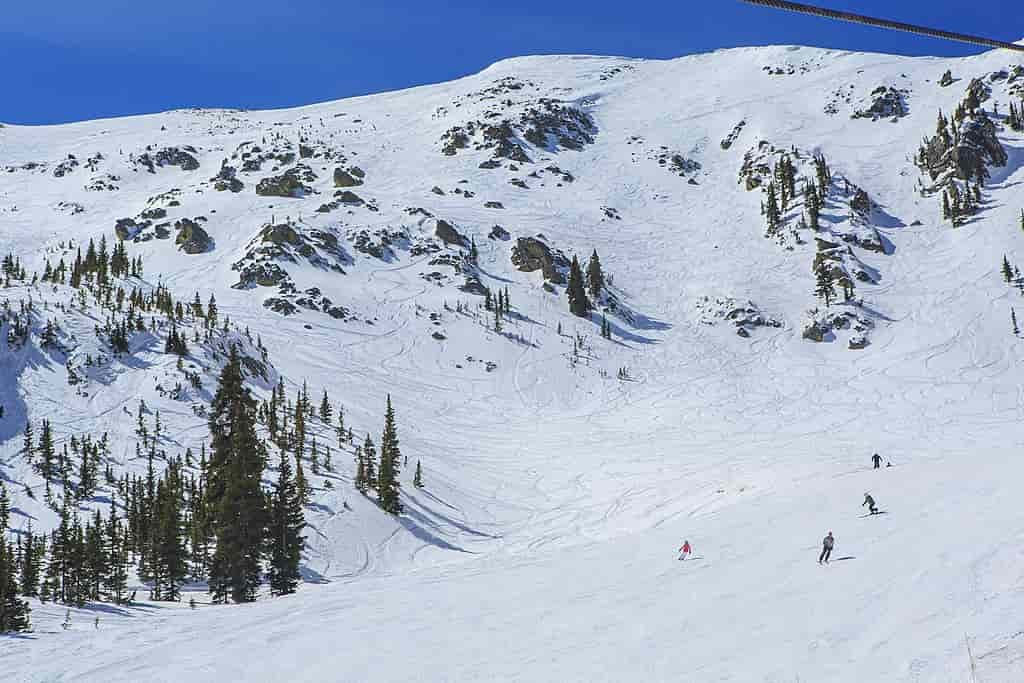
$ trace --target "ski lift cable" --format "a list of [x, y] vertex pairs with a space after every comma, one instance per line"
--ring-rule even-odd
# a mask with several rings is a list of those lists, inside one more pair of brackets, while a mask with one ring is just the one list
[[900, 22], [891, 21], [842, 11], [833, 10], [785, 0], [741, 0], [747, 4], [768, 7], [858, 24], [900, 31], [942, 39], [995, 48], [1024, 52], [1024, 45], [926, 27]]

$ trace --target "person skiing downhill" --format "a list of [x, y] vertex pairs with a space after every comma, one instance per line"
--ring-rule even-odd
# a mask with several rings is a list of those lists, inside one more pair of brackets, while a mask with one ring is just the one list
[[835, 540], [831, 531], [828, 534], [823, 540], [823, 549], [818, 561], [821, 565], [823, 561], [828, 564]]
[[872, 457], [874, 469], [879, 469], [881, 466], [882, 457], [876, 452]]
[[684, 540], [683, 546], [679, 549], [680, 555], [679, 559], [684, 560], [691, 554], [692, 550], [688, 540]]
[[862, 507], [867, 505], [869, 509], [869, 514], [873, 515], [879, 513], [874, 500], [869, 493], [865, 492], [865, 498]]

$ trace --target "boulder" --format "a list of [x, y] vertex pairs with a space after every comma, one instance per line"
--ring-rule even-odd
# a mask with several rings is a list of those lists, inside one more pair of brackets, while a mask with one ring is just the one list
[[352, 171], [357, 169], [351, 169], [347, 171], [339, 166], [334, 171], [333, 177], [335, 187], [344, 188], [354, 187], [362, 185], [363, 181], [359, 179], [363, 176], [356, 176]]
[[296, 230], [289, 224], [266, 225], [260, 232], [262, 242], [271, 243], [278, 246], [297, 246], [302, 243], [302, 239]]
[[533, 272], [540, 270], [546, 280], [558, 284], [565, 284], [565, 277], [560, 270], [570, 265], [562, 254], [553, 252], [544, 242], [532, 237], [518, 238], [512, 250], [511, 259], [513, 265], [522, 272]]
[[119, 240], [126, 241], [134, 238], [141, 230], [141, 226], [139, 226], [133, 218], [123, 218], [116, 221], [115, 228], [115, 233]]
[[186, 218], [178, 220], [174, 225], [178, 232], [175, 243], [182, 251], [188, 254], [198, 254], [207, 252], [213, 249], [214, 243], [212, 239], [205, 230], [195, 222]]
[[288, 198], [300, 198], [311, 189], [304, 184], [296, 167], [281, 175], [269, 177], [259, 181], [256, 187], [256, 194], [263, 196], [272, 196]]
[[439, 218], [436, 222], [435, 234], [445, 245], [452, 245], [469, 248], [470, 244], [470, 240], [460, 233], [456, 228], [446, 221]]

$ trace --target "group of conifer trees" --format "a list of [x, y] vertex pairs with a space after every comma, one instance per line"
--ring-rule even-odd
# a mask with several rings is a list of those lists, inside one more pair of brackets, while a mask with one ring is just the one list
[[7, 542], [5, 531], [7, 527], [10, 511], [10, 501], [5, 486], [0, 481], [0, 633], [27, 631], [30, 627], [30, 611], [28, 603], [22, 596], [26, 595], [21, 583], [19, 551], [14, 544]]
[[587, 317], [594, 306], [591, 299], [598, 302], [605, 287], [605, 278], [598, 254], [594, 249], [590, 258], [585, 275], [576, 256], [574, 254], [570, 267], [570, 271], [567, 286], [567, 295], [570, 313], [579, 317]]

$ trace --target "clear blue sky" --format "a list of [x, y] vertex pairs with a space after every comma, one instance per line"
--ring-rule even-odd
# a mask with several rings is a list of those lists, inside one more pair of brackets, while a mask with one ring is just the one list
[[[501, 58], [526, 54], [579, 53], [665, 58], [722, 47], [786, 43], [911, 54], [961, 55], [979, 51], [965, 46], [754, 7], [732, 0], [513, 0], [508, 2], [403, 0], [13, 0], [5, 4], [0, 21], [0, 61], [5, 67], [0, 85], [0, 122], [38, 124], [149, 112], [189, 106], [259, 108], [290, 106], [446, 80], [472, 73]], [[1024, 13], [1018, 0], [815, 0], [825, 6], [1014, 41], [1024, 36]]]

